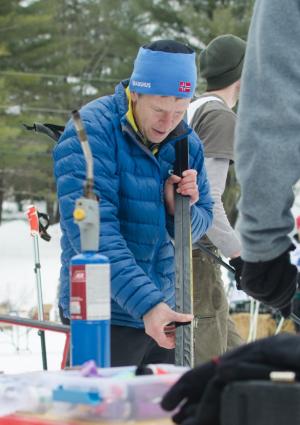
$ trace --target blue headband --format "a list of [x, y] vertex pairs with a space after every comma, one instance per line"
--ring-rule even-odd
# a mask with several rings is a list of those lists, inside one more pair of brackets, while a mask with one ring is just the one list
[[186, 98], [191, 98], [194, 94], [196, 86], [197, 74], [195, 60], [195, 53], [172, 53], [160, 51], [155, 51], [141, 47], [135, 60], [133, 72], [131, 76], [129, 85], [130, 91], [144, 94], [166, 96], [172, 96]]

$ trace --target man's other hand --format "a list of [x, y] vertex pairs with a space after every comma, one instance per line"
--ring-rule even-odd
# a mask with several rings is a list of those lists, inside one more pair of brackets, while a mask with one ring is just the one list
[[167, 349], [171, 349], [175, 348], [176, 329], [174, 325], [174, 332], [165, 332], [165, 327], [172, 322], [189, 322], [193, 320], [193, 314], [186, 314], [178, 313], [171, 309], [167, 304], [162, 302], [158, 304], [153, 308], [145, 314], [143, 318], [145, 327], [145, 332], [156, 341], [158, 345], [162, 347]]
[[182, 174], [182, 178], [174, 174], [169, 177], [166, 181], [164, 190], [165, 200], [167, 210], [170, 215], [174, 215], [175, 210], [175, 206], [174, 185], [177, 185], [176, 191], [183, 196], [190, 196], [190, 205], [192, 205], [198, 201], [199, 197], [199, 191], [197, 183], [197, 171], [193, 169], [188, 169], [190, 170], [185, 170]]
[[245, 261], [243, 266], [240, 284], [242, 290], [243, 290], [249, 295], [265, 304], [281, 311], [285, 317], [289, 315], [290, 309], [290, 305], [296, 291], [297, 285], [297, 268], [290, 263], [290, 258], [289, 249], [278, 257], [272, 260], [263, 262], [258, 262], [254, 263]]
[[243, 265], [243, 261], [240, 256], [236, 256], [238, 257], [231, 258], [229, 261], [229, 263], [235, 270], [235, 277], [237, 289], [241, 289], [240, 283], [242, 271]]

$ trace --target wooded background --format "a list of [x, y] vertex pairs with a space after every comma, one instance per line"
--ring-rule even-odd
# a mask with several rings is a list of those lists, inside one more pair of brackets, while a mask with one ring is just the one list
[[[210, 40], [220, 34], [231, 33], [246, 39], [254, 0], [62, 0], [0, 0], [0, 177], [0, 224], [3, 200], [15, 200], [21, 206], [21, 200], [46, 200], [48, 213], [53, 221], [57, 220], [55, 187], [52, 168], [52, 156], [53, 142], [45, 136], [29, 132], [22, 127], [22, 123], [45, 122], [64, 125], [69, 118], [72, 110], [99, 96], [113, 93], [115, 84], [130, 76], [134, 60], [139, 46], [156, 39], [167, 38], [189, 43], [198, 53]], [[235, 183], [227, 194], [229, 208], [235, 204], [238, 192]], [[203, 90], [203, 83], [199, 79], [198, 94]]]

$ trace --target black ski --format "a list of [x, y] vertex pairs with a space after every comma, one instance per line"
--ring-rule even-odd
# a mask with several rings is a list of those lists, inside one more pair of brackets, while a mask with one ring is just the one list
[[[175, 280], [176, 290], [176, 311], [184, 313], [193, 313], [193, 297], [192, 264], [191, 230], [190, 213], [190, 202], [189, 197], [180, 195], [175, 191], [175, 270], [176, 276]], [[192, 367], [194, 363], [194, 348], [193, 325], [185, 325], [177, 328], [176, 333], [176, 347], [175, 354], [176, 364], [179, 365]], [[183, 172], [189, 168], [189, 159], [188, 140], [185, 138], [176, 143], [176, 157], [174, 169], [174, 174], [181, 176]]]

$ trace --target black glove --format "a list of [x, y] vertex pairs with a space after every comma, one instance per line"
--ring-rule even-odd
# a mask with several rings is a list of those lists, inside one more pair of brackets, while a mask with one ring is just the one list
[[235, 278], [237, 286], [237, 289], [241, 289], [240, 283], [242, 271], [243, 265], [243, 261], [240, 256], [239, 257], [233, 258], [229, 261], [229, 263], [235, 270]]
[[187, 398], [187, 401], [181, 407], [180, 411], [176, 413], [173, 417], [174, 422], [180, 424], [187, 418], [190, 418], [194, 416], [199, 403], [204, 393], [208, 383], [213, 377], [215, 373], [216, 364], [213, 362], [208, 362], [185, 373], [179, 380], [167, 393], [162, 400], [161, 405], [163, 409], [170, 411], [177, 407], [181, 401]]
[[174, 409], [180, 405], [180, 410], [172, 417], [176, 423], [184, 425], [218, 425], [220, 420], [221, 400], [221, 395], [224, 388], [229, 382], [240, 380], [261, 379], [269, 379], [270, 372], [284, 370], [295, 371], [298, 380], [300, 376], [300, 336], [285, 333], [259, 340], [230, 351], [222, 356], [186, 372], [165, 395], [161, 403], [162, 408], [169, 411]]
[[296, 291], [297, 287], [297, 268], [290, 263], [289, 249], [278, 257], [270, 261], [253, 263], [244, 261], [240, 286], [248, 295], [275, 309], [279, 309], [284, 317], [288, 317], [291, 310], [291, 302]]

